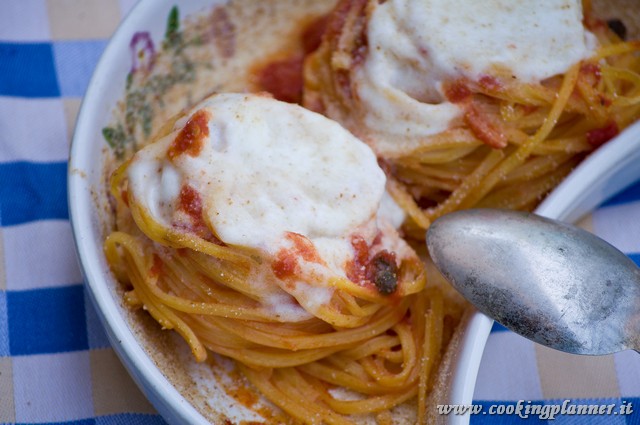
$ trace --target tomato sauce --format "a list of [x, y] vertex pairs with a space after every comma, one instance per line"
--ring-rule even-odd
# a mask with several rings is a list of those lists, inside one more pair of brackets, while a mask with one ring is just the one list
[[594, 86], [601, 80], [602, 76], [601, 69], [599, 65], [594, 63], [587, 63], [582, 65], [580, 69], [580, 76], [587, 79], [592, 86]]
[[445, 85], [445, 89], [444, 87], [445, 96], [450, 102], [455, 103], [459, 103], [466, 100], [470, 98], [472, 94], [471, 90], [468, 87], [464, 80], [457, 80]]
[[305, 27], [300, 36], [299, 45], [298, 49], [282, 58], [270, 61], [265, 65], [257, 69], [255, 73], [258, 89], [272, 94], [274, 98], [286, 102], [298, 104], [302, 102], [303, 84], [303, 64], [306, 55], [317, 49], [320, 43], [327, 24], [327, 17], [322, 17], [315, 20]]
[[300, 103], [302, 99], [303, 85], [303, 78], [302, 74], [304, 56], [298, 55], [283, 60], [271, 62], [261, 69], [258, 75], [258, 84], [261, 90], [271, 93], [276, 99], [291, 103]]
[[189, 119], [184, 127], [179, 133], [171, 144], [167, 153], [169, 158], [173, 159], [180, 155], [185, 154], [192, 156], [198, 156], [203, 147], [205, 139], [209, 137], [209, 130], [208, 123], [210, 119], [210, 113], [205, 110], [199, 110]]
[[298, 264], [297, 259], [294, 252], [290, 250], [286, 249], [281, 249], [277, 254], [275, 260], [272, 264], [272, 270], [275, 276], [280, 279], [284, 279], [295, 275], [298, 268]]
[[485, 75], [479, 78], [479, 85], [484, 89], [491, 92], [496, 92], [501, 91], [503, 87], [501, 82], [496, 78], [489, 75]]
[[367, 280], [374, 283], [378, 291], [384, 295], [389, 295], [394, 293], [397, 287], [398, 279], [398, 268], [396, 264], [396, 254], [387, 250], [380, 250], [367, 264], [365, 274]]
[[220, 245], [224, 245], [211, 231], [207, 226], [204, 220], [201, 195], [196, 189], [186, 183], [182, 187], [179, 195], [177, 208], [189, 217], [189, 223], [174, 223], [174, 226], [187, 230], [210, 242]]
[[157, 277], [161, 275], [162, 273], [164, 264], [162, 260], [157, 254], [153, 254], [153, 263], [151, 267], [149, 272], [152, 277]]
[[299, 272], [299, 265], [298, 260], [299, 258], [305, 261], [310, 262], [321, 263], [322, 261], [313, 243], [306, 237], [297, 233], [291, 232], [287, 232], [286, 236], [292, 243], [294, 247], [280, 249], [276, 255], [275, 261], [272, 264], [272, 272], [280, 279], [291, 277]]
[[354, 251], [354, 256], [353, 260], [348, 261], [345, 268], [346, 275], [352, 282], [360, 283], [366, 280], [366, 266], [369, 259], [369, 247], [364, 239], [359, 235], [353, 235], [351, 239], [351, 244]]
[[128, 208], [129, 206], [129, 194], [127, 189], [123, 189], [121, 192], [121, 198], [124, 203]]
[[478, 108], [471, 103], [466, 109], [465, 118], [466, 123], [477, 138], [489, 146], [495, 149], [501, 149], [507, 146], [508, 141], [506, 136], [495, 123], [492, 122], [489, 117]]
[[[351, 239], [351, 244], [354, 250], [354, 258], [346, 263], [345, 270], [347, 277], [352, 281], [362, 286], [376, 288], [381, 294], [388, 295], [394, 293], [397, 287], [398, 275], [398, 268], [396, 264], [396, 254], [387, 250], [381, 250], [371, 257], [371, 248], [364, 239], [359, 235], [353, 235]], [[381, 237], [378, 235], [375, 242]]]
[[611, 139], [616, 136], [619, 132], [619, 127], [615, 121], [611, 121], [605, 126], [601, 128], [595, 129], [588, 131], [586, 135], [587, 141], [590, 145], [594, 147], [598, 147]]
[[179, 204], [178, 208], [188, 214], [194, 222], [202, 222], [202, 201], [200, 195], [194, 188], [187, 184], [182, 186], [179, 197]]

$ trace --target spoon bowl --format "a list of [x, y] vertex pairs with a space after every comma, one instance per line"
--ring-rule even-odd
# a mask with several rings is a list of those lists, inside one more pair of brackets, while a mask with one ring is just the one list
[[436, 266], [449, 282], [480, 311], [515, 332], [529, 339], [554, 349], [577, 354], [602, 355], [640, 347], [640, 270], [630, 258], [608, 243], [587, 231], [568, 224], [529, 213], [495, 209], [471, 209], [448, 214], [433, 222], [427, 234], [427, 247]]

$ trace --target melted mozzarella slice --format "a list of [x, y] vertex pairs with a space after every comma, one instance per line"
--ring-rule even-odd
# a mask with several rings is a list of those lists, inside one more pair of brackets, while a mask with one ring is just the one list
[[436, 75], [440, 73], [440, 78], [455, 75], [463, 75], [472, 80], [477, 80], [484, 74], [493, 74], [501, 69], [508, 71], [513, 77], [525, 82], [536, 82], [564, 72], [573, 64], [590, 55], [595, 44], [594, 36], [583, 28], [581, 0], [489, 0], [485, 1], [443, 0], [416, 1], [394, 0], [391, 5], [409, 37], [417, 48], [423, 50]]
[[[176, 123], [176, 130], [164, 138], [144, 148], [135, 155], [128, 169], [129, 189], [136, 201], [149, 211], [155, 220], [165, 226], [189, 226], [190, 214], [199, 209], [207, 227], [226, 244], [250, 247], [273, 253], [277, 250], [285, 232], [299, 233], [312, 240], [320, 238], [344, 238], [374, 217], [384, 191], [385, 177], [370, 149], [335, 122], [300, 107], [257, 95], [224, 94], [211, 97], [194, 108], [193, 113]], [[199, 142], [175, 141], [192, 131], [198, 132]], [[201, 120], [200, 128], [193, 122]]]
[[301, 107], [258, 95], [222, 94], [210, 97], [177, 122], [172, 133], [145, 147], [135, 154], [127, 169], [129, 201], [160, 225], [190, 237], [194, 235], [204, 238], [216, 237], [226, 244], [254, 248], [264, 260], [253, 265], [248, 278], [262, 305], [279, 321], [303, 321], [314, 315], [336, 326], [347, 327], [359, 326], [365, 318], [341, 314], [333, 301], [336, 289], [354, 285], [360, 290], [406, 293], [421, 287], [411, 284], [412, 278], [390, 281], [387, 273], [384, 288], [379, 273], [385, 273], [404, 264], [419, 264], [417, 256], [398, 234], [392, 224], [399, 225], [404, 216], [391, 200], [383, 202], [385, 177], [372, 150], [335, 122]]
[[[273, 311], [278, 320], [306, 320], [309, 313], [321, 316], [331, 302], [335, 289], [332, 282], [349, 276], [355, 253], [352, 238], [356, 235], [372, 245], [382, 230], [394, 238], [393, 248], [403, 244], [394, 229], [378, 228], [378, 212], [384, 192], [385, 178], [371, 149], [335, 122], [301, 107], [258, 95], [222, 94], [208, 98], [175, 124], [174, 132], [135, 153], [127, 170], [130, 199], [162, 226], [206, 238], [215, 236], [226, 244], [254, 248], [270, 259], [252, 271], [251, 285], [259, 285], [263, 305]], [[399, 251], [398, 262], [416, 255], [411, 252]], [[335, 322], [348, 327], [353, 324]]]
[[461, 78], [477, 81], [485, 75], [501, 75], [525, 83], [534, 83], [565, 72], [575, 63], [591, 55], [596, 44], [595, 37], [583, 27], [580, 0], [490, 0], [486, 1], [450, 0], [388, 0], [374, 8], [367, 26], [368, 54], [363, 66], [356, 71], [357, 91], [363, 103], [364, 124], [372, 134], [370, 142], [378, 154], [389, 157], [403, 155], [424, 144], [425, 138], [448, 129], [461, 115], [461, 109], [444, 98], [443, 83]]

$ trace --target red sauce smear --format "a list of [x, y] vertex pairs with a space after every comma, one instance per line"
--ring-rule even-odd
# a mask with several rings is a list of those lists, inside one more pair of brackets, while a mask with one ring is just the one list
[[302, 34], [302, 44], [305, 55], [314, 51], [320, 46], [322, 39], [324, 33], [325, 33], [329, 19], [328, 15], [316, 19], [309, 24], [304, 30]]
[[363, 8], [367, 0], [352, 0], [350, 1], [340, 1], [330, 15], [330, 19], [328, 21], [326, 31], [328, 39], [333, 39], [338, 37], [345, 25], [348, 14], [352, 7], [359, 8]]
[[[334, 76], [335, 84], [347, 99], [353, 98], [351, 79], [352, 70], [364, 62], [368, 51], [367, 25], [368, 21], [368, 14], [366, 8], [368, 0], [352, 0], [341, 2], [345, 6], [335, 10], [332, 14], [331, 21], [328, 25], [327, 30], [327, 39], [332, 41], [330, 48], [336, 51], [344, 51], [351, 55], [351, 64], [350, 69], [346, 69], [342, 68], [333, 70]], [[342, 36], [345, 29], [350, 32], [346, 36]], [[352, 18], [353, 23], [346, 25]]]
[[354, 250], [354, 258], [347, 262], [345, 269], [347, 277], [352, 281], [362, 286], [374, 288], [384, 295], [389, 295], [396, 291], [397, 285], [397, 274], [396, 257], [395, 253], [387, 250], [381, 250], [371, 257], [371, 252], [370, 247], [360, 235], [353, 235], [351, 239], [351, 243]]
[[378, 291], [384, 295], [390, 295], [394, 293], [397, 288], [398, 278], [398, 268], [396, 264], [396, 254], [387, 250], [381, 250], [373, 256], [373, 257], [368, 263], [365, 271], [367, 280], [374, 283]]
[[467, 85], [464, 80], [455, 80], [445, 86], [444, 90], [445, 92], [445, 96], [450, 102], [455, 103], [459, 103], [468, 99], [472, 96], [472, 92]]
[[303, 64], [305, 56], [318, 48], [319, 46], [327, 24], [327, 17], [321, 17], [310, 24], [305, 28], [300, 37], [300, 52], [294, 53], [283, 59], [275, 60], [268, 63], [257, 71], [257, 83], [260, 89], [272, 94], [275, 99], [291, 103], [301, 103], [303, 90]]
[[580, 67], [580, 76], [586, 79], [594, 87], [601, 79], [602, 75], [600, 66], [594, 63], [586, 63]]
[[476, 137], [489, 146], [495, 149], [501, 149], [507, 146], [507, 137], [496, 124], [491, 121], [489, 117], [472, 104], [470, 104], [467, 109], [465, 115], [465, 121]]
[[196, 189], [186, 183], [181, 189], [178, 200], [178, 210], [183, 211], [189, 218], [190, 223], [186, 226], [185, 223], [174, 223], [174, 226], [181, 228], [194, 233], [203, 239], [220, 245], [224, 245], [210, 230], [204, 221], [202, 207], [202, 200], [200, 195]]
[[465, 101], [470, 100], [474, 92], [471, 87], [475, 88], [475, 91], [493, 93], [501, 91], [503, 89], [503, 85], [500, 80], [492, 76], [485, 75], [479, 78], [477, 83], [470, 82], [463, 78], [455, 80], [446, 84], [444, 88], [445, 97], [452, 103], [461, 103]]
[[289, 232], [287, 234], [287, 238], [293, 242], [295, 251], [298, 253], [301, 258], [308, 262], [313, 262], [320, 263], [321, 259], [315, 247], [311, 241], [304, 236], [297, 233]]
[[[581, 81], [590, 86], [594, 87], [601, 81], [602, 77], [601, 67], [595, 63], [586, 63], [581, 66], [580, 71], [579, 77]], [[612, 100], [606, 96], [598, 92], [598, 97], [600, 105], [606, 107], [610, 106], [612, 104]]]
[[496, 92], [500, 91], [503, 87], [501, 82], [496, 78], [492, 76], [488, 75], [483, 75], [479, 80], [480, 87], [481, 87], [487, 91], [492, 92]]
[[128, 191], [127, 189], [123, 189], [121, 192], [121, 198], [124, 203], [128, 208], [129, 206], [129, 198]]
[[302, 99], [303, 85], [303, 78], [302, 74], [304, 57], [300, 54], [283, 60], [271, 62], [261, 69], [258, 75], [258, 84], [261, 89], [270, 93], [277, 99], [283, 101], [291, 103], [300, 103]]
[[359, 283], [366, 281], [366, 266], [369, 259], [369, 247], [363, 237], [359, 235], [353, 235], [351, 239], [351, 244], [354, 251], [354, 256], [353, 260], [348, 261], [345, 268], [346, 274], [351, 281]]
[[200, 195], [194, 188], [187, 184], [182, 186], [179, 197], [179, 204], [178, 208], [188, 214], [194, 222], [202, 222], [202, 203]]
[[164, 264], [162, 260], [157, 254], [153, 254], [153, 262], [152, 267], [151, 267], [149, 272], [152, 277], [156, 277], [161, 275], [162, 273], [163, 268]]
[[275, 260], [272, 264], [272, 270], [275, 276], [280, 279], [284, 279], [295, 275], [298, 267], [297, 258], [291, 250], [286, 250], [284, 249], [279, 251], [278, 252]]
[[287, 232], [286, 236], [292, 243], [294, 247], [280, 249], [276, 255], [275, 261], [272, 264], [272, 270], [275, 276], [280, 279], [284, 279], [292, 276], [298, 273], [299, 266], [298, 261], [299, 258], [305, 261], [310, 262], [321, 263], [322, 261], [313, 243], [307, 238], [300, 234], [292, 232]]
[[588, 131], [586, 135], [587, 141], [590, 145], [594, 147], [598, 147], [607, 142], [614, 137], [619, 133], [619, 127], [615, 121], [611, 121], [605, 126], [601, 128], [595, 129]]
[[179, 133], [170, 146], [168, 150], [168, 156], [171, 160], [182, 154], [187, 154], [191, 156], [198, 156], [203, 147], [204, 141], [209, 135], [208, 121], [210, 120], [210, 113], [202, 109], [196, 112], [187, 122], [183, 129]]

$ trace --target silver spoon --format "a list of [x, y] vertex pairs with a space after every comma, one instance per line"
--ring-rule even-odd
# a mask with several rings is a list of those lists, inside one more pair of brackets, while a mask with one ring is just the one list
[[546, 346], [570, 353], [600, 355], [631, 349], [640, 350], [640, 270], [630, 258], [603, 240], [580, 228], [533, 214], [497, 209], [471, 209], [448, 214], [433, 222], [427, 233], [427, 247], [436, 266], [449, 282], [480, 311], [518, 334]]

